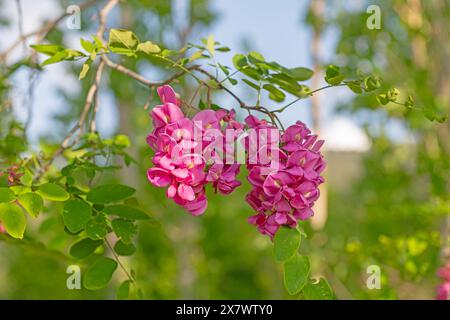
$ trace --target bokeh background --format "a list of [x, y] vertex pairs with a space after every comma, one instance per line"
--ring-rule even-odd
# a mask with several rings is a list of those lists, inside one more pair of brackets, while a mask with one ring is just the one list
[[[393, 105], [380, 107], [373, 97], [355, 96], [346, 88], [332, 88], [298, 104], [281, 115], [285, 126], [300, 120], [307, 123], [326, 140], [327, 182], [322, 189], [322, 197], [316, 206], [317, 215], [312, 222], [305, 224], [308, 237], [301, 249], [311, 255], [314, 276], [326, 275], [338, 299], [433, 299], [439, 280], [435, 270], [447, 260], [450, 205], [450, 124], [431, 122], [421, 113]], [[333, 63], [355, 74], [359, 71], [378, 74], [390, 85], [412, 93], [417, 103], [448, 113], [450, 102], [450, 0], [396, 0], [364, 1], [234, 0], [132, 0], [123, 2], [109, 17], [107, 26], [131, 29], [142, 39], [150, 39], [175, 49], [210, 35], [233, 50], [219, 56], [217, 61], [230, 66], [233, 53], [255, 51], [288, 67], [306, 66], [318, 72], [309, 85], [316, 87], [323, 85], [321, 66]], [[147, 299], [289, 299], [283, 288], [281, 267], [273, 261], [271, 240], [259, 234], [246, 220], [252, 211], [243, 200], [250, 187], [245, 181], [245, 170], [241, 173], [242, 187], [227, 197], [209, 194], [209, 208], [204, 216], [196, 218], [190, 216], [166, 199], [163, 191], [148, 185], [145, 172], [150, 165], [151, 150], [145, 144], [145, 137], [152, 129], [145, 105], [150, 93], [139, 84], [119, 73], [108, 71], [100, 90], [99, 132], [106, 137], [123, 132], [131, 137], [133, 155], [139, 163], [103, 179], [122, 181], [137, 188], [141, 200], [158, 222], [141, 224], [136, 255], [125, 263], [135, 265], [137, 280]], [[25, 68], [9, 79], [12, 89], [8, 101], [14, 115], [25, 125], [31, 149], [36, 150], [60, 141], [81, 110], [89, 81], [77, 81], [80, 65], [62, 63], [46, 67], [41, 73]], [[66, 289], [67, 261], [40, 246], [0, 242], [0, 299], [73, 298], [114, 298], [114, 292], [110, 287], [98, 292]], [[21, 0], [23, 33], [35, 30], [46, 20], [56, 17], [77, 1], [41, 0]], [[52, 250], [67, 251], [69, 238], [59, 232], [62, 223], [57, 208], [48, 208], [33, 227], [33, 237]], [[104, 1], [81, 12], [81, 30], [69, 29], [64, 21], [46, 38], [52, 42], [64, 42], [68, 47], [79, 48], [79, 37], [87, 38], [96, 31], [96, 16]], [[20, 36], [17, 1], [3, 0], [0, 4], [0, 53]], [[167, 71], [147, 60], [123, 62], [152, 80], [163, 79]], [[369, 265], [378, 265], [381, 271], [381, 289], [369, 290], [366, 285]], [[381, 28], [372, 30], [367, 27], [369, 5], [378, 5], [381, 13]], [[195, 89], [188, 80], [174, 85], [183, 97], [190, 97]], [[31, 52], [26, 46], [17, 48], [5, 63], [12, 64]], [[228, 97], [216, 94], [213, 101], [226, 109], [238, 107]], [[245, 99], [253, 99], [252, 93], [243, 85], [234, 89]], [[264, 96], [263, 101], [269, 108], [273, 103]], [[117, 272], [115, 284], [124, 276]], [[24, 150], [8, 150], [12, 153]]]

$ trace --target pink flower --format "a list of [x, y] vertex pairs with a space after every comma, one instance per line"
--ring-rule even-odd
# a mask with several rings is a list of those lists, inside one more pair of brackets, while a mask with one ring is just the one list
[[241, 185], [241, 182], [236, 180], [236, 177], [239, 173], [240, 165], [236, 164], [231, 165], [213, 164], [210, 168], [208, 172], [207, 179], [208, 182], [212, 182], [215, 190], [219, 190], [223, 194], [230, 194], [237, 187]]
[[155, 127], [158, 128], [163, 126], [174, 122], [183, 118], [183, 114], [180, 108], [176, 105], [172, 103], [167, 103], [163, 105], [155, 107], [152, 111], [151, 113], [152, 119], [153, 117]]
[[163, 85], [165, 86], [158, 87], [157, 90], [158, 94], [160, 98], [163, 103], [172, 103], [176, 105], [179, 105], [179, 102], [173, 89], [168, 85]]
[[449, 300], [450, 296], [450, 282], [446, 282], [438, 286], [436, 299], [439, 300]]
[[[195, 216], [203, 214], [207, 207], [208, 202], [205, 193], [206, 184], [212, 183], [214, 189], [224, 194], [230, 194], [241, 183], [235, 178], [239, 171], [239, 165], [231, 165], [215, 164], [207, 169], [207, 159], [204, 155], [207, 149], [214, 155], [214, 160], [222, 160], [215, 148], [215, 143], [224, 140], [223, 125], [240, 127], [234, 123], [234, 112], [222, 111], [205, 110], [197, 113], [192, 120], [185, 117], [179, 107], [180, 103], [173, 89], [169, 86], [158, 87], [158, 93], [163, 104], [154, 108], [151, 113], [154, 129], [147, 137], [147, 143], [155, 152], [152, 161], [154, 166], [147, 171], [147, 178], [154, 186], [166, 188], [166, 196]], [[223, 147], [218, 149], [223, 152]], [[200, 136], [194, 136], [201, 132]]]
[[[281, 226], [285, 225], [293, 228], [297, 226], [298, 220], [306, 220], [314, 214], [312, 208], [320, 193], [318, 187], [324, 180], [320, 174], [326, 166], [320, 151], [323, 141], [317, 141], [317, 136], [311, 134], [310, 130], [301, 122], [289, 127], [281, 136], [279, 140], [276, 134], [257, 136], [257, 140], [251, 135], [245, 146], [249, 153], [247, 166], [250, 170], [248, 178], [253, 187], [252, 191], [247, 195], [246, 200], [258, 213], [250, 218], [249, 222], [257, 227], [260, 232], [273, 237]], [[265, 122], [260, 120], [253, 116], [249, 116], [246, 120], [247, 125], [253, 129], [260, 130], [267, 128], [273, 129]], [[269, 163], [260, 162], [262, 150], [270, 155], [277, 155], [269, 158]], [[258, 161], [254, 161], [255, 156], [251, 155], [252, 149], [256, 151]]]
[[6, 233], [6, 230], [2, 224], [0, 222], [0, 233]]
[[449, 300], [450, 298], [450, 261], [440, 268], [439, 269], [437, 273], [438, 276], [443, 279], [443, 283], [438, 286], [437, 291], [436, 299], [441, 300]]

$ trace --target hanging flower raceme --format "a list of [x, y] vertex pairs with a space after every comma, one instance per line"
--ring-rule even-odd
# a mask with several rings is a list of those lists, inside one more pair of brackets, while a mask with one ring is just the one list
[[208, 183], [212, 184], [215, 190], [225, 194], [231, 193], [241, 183], [235, 179], [239, 171], [239, 166], [225, 164], [226, 150], [225, 133], [226, 128], [237, 128], [241, 127], [234, 119], [234, 112], [223, 110], [216, 111], [210, 110], [199, 111], [192, 119], [186, 118], [180, 108], [180, 102], [172, 88], [166, 85], [158, 88], [158, 92], [163, 104], [155, 107], [151, 112], [154, 128], [153, 132], [147, 137], [147, 143], [155, 152], [153, 159], [154, 166], [148, 170], [147, 175], [150, 182], [157, 187], [167, 187], [166, 195], [193, 215], [200, 215], [204, 213], [207, 207], [207, 199], [205, 193], [205, 187]]
[[280, 135], [280, 131], [274, 126], [251, 115], [245, 119], [245, 125], [236, 121], [234, 111], [220, 110], [204, 110], [199, 112], [191, 119], [185, 117], [180, 107], [180, 102], [172, 88], [166, 85], [158, 88], [158, 93], [162, 101], [162, 105], [156, 106], [151, 113], [154, 129], [147, 139], [148, 144], [155, 152], [153, 159], [154, 166], [148, 170], [147, 175], [150, 182], [157, 187], [166, 187], [166, 196], [194, 215], [202, 215], [207, 207], [207, 199], [205, 193], [205, 186], [210, 183], [214, 190], [223, 194], [228, 194], [241, 184], [236, 178], [241, 167], [234, 148], [241, 137], [245, 151], [245, 162], [249, 171], [248, 179], [253, 188], [245, 199], [257, 213], [249, 218], [249, 222], [257, 227], [260, 232], [273, 237], [282, 224], [295, 228], [299, 220], [305, 220], [313, 215], [312, 207], [319, 196], [318, 186], [325, 181], [320, 174], [325, 168], [325, 162], [319, 150], [323, 144], [303, 123], [298, 122]]
[[[284, 225], [291, 227], [296, 227], [299, 220], [306, 220], [314, 214], [312, 208], [319, 195], [318, 186], [325, 181], [320, 174], [324, 170], [326, 165], [322, 155], [319, 150], [323, 144], [323, 140], [317, 140], [317, 136], [312, 134], [305, 124], [299, 122], [289, 127], [279, 138], [277, 129], [264, 121], [260, 121], [250, 115], [246, 120], [247, 125], [260, 133], [256, 135], [258, 139], [256, 144], [251, 137], [247, 140], [246, 147], [248, 153], [247, 164], [249, 171], [248, 181], [254, 186], [245, 199], [257, 213], [249, 218], [249, 222], [257, 227], [261, 233], [273, 237], [280, 227]], [[262, 130], [266, 130], [268, 134], [261, 134]], [[261, 161], [268, 157], [268, 161]]]
[[447, 264], [438, 269], [437, 275], [441, 278], [443, 282], [438, 286], [436, 299], [441, 300], [446, 300], [450, 299], [450, 262], [447, 262]]

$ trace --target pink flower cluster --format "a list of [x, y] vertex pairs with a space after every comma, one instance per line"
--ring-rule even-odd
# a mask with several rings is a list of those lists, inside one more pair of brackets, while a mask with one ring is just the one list
[[0, 222], [0, 233], [6, 233], [6, 230], [2, 224]]
[[241, 162], [246, 164], [249, 171], [248, 179], [252, 186], [251, 192], [246, 196], [246, 200], [257, 213], [249, 218], [249, 222], [257, 227], [261, 233], [273, 237], [282, 224], [295, 228], [299, 220], [305, 220], [313, 215], [312, 207], [319, 196], [318, 186], [325, 181], [320, 174], [326, 166], [322, 155], [319, 150], [323, 144], [302, 122], [297, 122], [280, 135], [280, 131], [266, 121], [250, 115], [245, 119], [245, 125], [235, 120], [235, 112], [222, 109], [217, 111], [209, 110], [200, 111], [191, 120], [185, 116], [180, 108], [181, 104], [171, 86], [163, 86], [157, 89], [163, 104], [154, 108], [151, 113], [154, 129], [147, 139], [147, 143], [155, 152], [153, 159], [154, 166], [147, 171], [148, 180], [155, 186], [167, 188], [166, 195], [193, 215], [202, 215], [207, 207], [207, 199], [205, 193], [205, 186], [210, 183], [215, 191], [227, 195], [242, 183], [236, 180], [240, 167], [234, 147], [241, 138], [245, 151], [245, 158]]
[[[224, 132], [225, 128], [243, 128], [240, 124], [234, 120], [235, 112], [223, 110], [216, 111], [210, 110], [205, 110], [198, 113], [191, 119], [186, 118], [180, 108], [180, 102], [177, 98], [175, 93], [170, 86], [166, 85], [158, 88], [158, 93], [163, 104], [155, 107], [151, 112], [154, 128], [153, 132], [147, 137], [147, 143], [155, 152], [153, 159], [154, 166], [147, 171], [147, 175], [150, 182], [157, 187], [167, 187], [166, 195], [193, 215], [197, 216], [203, 214], [207, 207], [207, 199], [205, 193], [205, 186], [210, 182], [215, 190], [227, 195], [242, 183], [235, 179], [241, 166], [234, 164], [230, 165], [224, 164], [223, 155], [219, 155], [215, 147], [217, 142], [223, 143], [225, 136]], [[204, 156], [209, 153], [209, 157]]]
[[[299, 220], [305, 220], [313, 215], [312, 207], [319, 196], [318, 186], [324, 182], [324, 178], [320, 175], [326, 166], [323, 156], [319, 151], [324, 142], [323, 140], [318, 140], [302, 122], [298, 121], [295, 125], [289, 126], [279, 140], [276, 134], [269, 134], [263, 143], [263, 147], [259, 142], [259, 151], [264, 150], [264, 143], [270, 147], [272, 160], [269, 164], [254, 164], [255, 161], [250, 161], [247, 165], [249, 172], [248, 180], [252, 184], [253, 188], [246, 198], [251, 207], [256, 210], [257, 214], [250, 217], [249, 222], [257, 227], [261, 233], [273, 237], [280, 227], [284, 225], [291, 227], [296, 227]], [[270, 126], [264, 121], [260, 121], [250, 115], [246, 120], [248, 126], [257, 130], [268, 129], [273, 133], [275, 128]], [[249, 148], [254, 144], [250, 142], [246, 147]]]
[[443, 283], [438, 286], [436, 299], [441, 300], [446, 300], [450, 299], [450, 260], [446, 265], [442, 266], [438, 271], [437, 274], [443, 281]]

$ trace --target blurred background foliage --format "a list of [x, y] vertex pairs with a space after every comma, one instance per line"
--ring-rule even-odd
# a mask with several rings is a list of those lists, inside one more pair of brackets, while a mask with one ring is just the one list
[[[326, 276], [339, 299], [433, 299], [439, 279], [434, 274], [447, 256], [450, 204], [450, 123], [430, 122], [419, 113], [391, 105], [380, 108], [373, 99], [362, 95], [342, 103], [334, 112], [357, 119], [363, 126], [371, 147], [366, 152], [327, 151], [328, 168], [327, 221], [321, 229], [305, 224], [308, 237], [301, 248], [312, 256], [313, 274]], [[261, 235], [245, 221], [252, 211], [243, 200], [249, 187], [246, 182], [233, 194], [225, 197], [209, 194], [209, 209], [200, 219], [191, 217], [166, 198], [164, 192], [151, 186], [145, 178], [152, 154], [144, 139], [151, 129], [144, 104], [154, 105], [158, 102], [145, 88], [120, 73], [108, 70], [100, 89], [109, 93], [118, 110], [117, 132], [131, 136], [131, 153], [138, 163], [101, 177], [105, 181], [122, 181], [138, 189], [138, 198], [158, 222], [140, 224], [139, 236], [136, 240], [137, 254], [125, 263], [134, 266], [138, 283], [147, 299], [199, 298], [204, 299], [272, 299], [289, 298], [283, 288], [281, 268], [273, 261], [271, 241]], [[381, 9], [382, 25], [381, 30], [369, 30], [366, 26], [368, 1], [347, 1], [324, 1], [321, 14], [312, 9], [299, 12], [299, 18], [308, 24], [309, 32], [319, 34], [333, 30], [337, 38], [333, 51], [319, 60], [321, 64], [333, 63], [354, 73], [359, 70], [378, 73], [387, 83], [413, 93], [417, 103], [448, 114], [450, 101], [450, 1], [397, 0], [377, 1]], [[0, 240], [0, 298], [88, 298], [114, 298], [112, 287], [96, 292], [84, 290], [67, 290], [65, 269], [70, 262], [54, 252], [68, 250], [69, 237], [61, 233], [63, 225], [59, 212], [62, 207], [49, 207], [29, 233], [33, 239], [45, 244], [46, 249], [27, 242]], [[182, 7], [166, 0], [123, 0], [111, 24], [133, 30], [142, 39], [151, 39], [170, 48], [178, 48], [205, 35], [221, 15], [213, 7], [214, 0], [185, 0]], [[16, 122], [10, 97], [12, 67], [2, 66], [0, 85], [0, 155], [3, 160], [12, 161], [28, 148], [23, 125]], [[90, 81], [84, 81], [77, 93], [60, 92], [66, 102], [53, 120], [60, 124], [39, 139], [39, 146], [45, 148], [59, 142], [66, 128], [80, 113]], [[123, 64], [132, 69], [143, 70], [162, 80], [166, 71], [156, 62], [145, 59], [123, 60]], [[379, 265], [382, 272], [381, 290], [369, 290], [366, 286], [368, 265]], [[400, 140], [388, 132], [392, 119], [401, 123], [412, 139]], [[185, 98], [192, 95], [193, 83], [183, 80], [174, 86]], [[62, 25], [47, 36], [50, 42], [59, 42], [68, 30]], [[96, 7], [82, 11], [82, 20], [87, 23], [96, 12]], [[78, 78], [79, 68], [69, 64], [72, 74], [63, 76]], [[83, 25], [94, 33], [97, 25], [93, 22]], [[13, 1], [0, 1], [0, 6], [11, 6]], [[2, 23], [15, 23], [8, 17], [1, 17]], [[123, 281], [123, 275], [117, 272], [115, 282]], [[70, 1], [60, 1], [62, 11]], [[240, 181], [246, 181], [244, 169]], [[237, 6], [239, 2], [230, 2], [229, 6]], [[180, 14], [185, 22], [180, 26]], [[274, 20], [284, 18], [274, 14]]]

